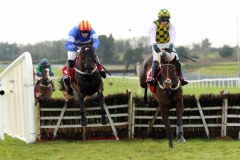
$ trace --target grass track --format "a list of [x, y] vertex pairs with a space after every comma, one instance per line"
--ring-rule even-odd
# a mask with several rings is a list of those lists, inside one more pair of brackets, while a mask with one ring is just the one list
[[26, 144], [19, 140], [5, 136], [5, 140], [0, 142], [0, 160], [10, 160], [14, 159], [19, 160], [160, 160], [208, 160], [238, 160], [240, 152], [240, 143], [238, 140], [222, 139], [223, 140], [215, 139], [193, 139], [187, 140], [187, 144], [181, 144], [176, 140], [174, 140], [174, 149], [168, 149], [168, 143], [166, 139], [162, 140], [146, 139], [145, 140], [139, 139], [130, 140], [112, 141], [59, 141], [39, 142], [32, 144]]

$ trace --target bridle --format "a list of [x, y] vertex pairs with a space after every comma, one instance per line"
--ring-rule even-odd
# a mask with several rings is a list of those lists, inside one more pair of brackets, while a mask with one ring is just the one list
[[[177, 90], [179, 88], [180, 84], [180, 81], [177, 77], [176, 80], [177, 78], [177, 83], [172, 82], [172, 80], [168, 77], [170, 77], [169, 72], [169, 67], [175, 67], [175, 65], [171, 64], [163, 64], [162, 63], [161, 68], [166, 67], [167, 71], [166, 72], [167, 76], [166, 74], [166, 79], [163, 80], [162, 83], [158, 80], [158, 85], [161, 89], [165, 90], [168, 89], [173, 90]], [[174, 86], [173, 88], [173, 84], [176, 84], [175, 88]]]
[[[43, 71], [41, 80], [42, 82], [46, 82], [46, 84], [42, 83], [40, 83], [41, 88], [42, 87], [46, 87], [46, 88], [51, 86], [51, 81], [52, 81], [50, 77], [49, 71], [50, 69], [49, 68], [45, 68]], [[45, 73], [46, 71], [46, 75]]]
[[[74, 68], [75, 71], [80, 74], [85, 75], [92, 75], [96, 70], [97, 72], [97, 68], [96, 61], [91, 58], [92, 57], [87, 57], [87, 58], [83, 60], [81, 56], [81, 52], [83, 52], [82, 49], [84, 48], [82, 48], [80, 53], [78, 55], [76, 61], [80, 61], [81, 63], [85, 69], [86, 70], [82, 71], [79, 69], [75, 67]], [[85, 48], [85, 50], [90, 49], [92, 48]], [[92, 65], [89, 65], [90, 64]]]

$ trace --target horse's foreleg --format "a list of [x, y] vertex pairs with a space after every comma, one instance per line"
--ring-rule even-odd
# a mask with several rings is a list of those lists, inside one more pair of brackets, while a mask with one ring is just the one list
[[173, 148], [172, 131], [171, 132], [170, 122], [168, 114], [168, 109], [166, 108], [161, 108], [161, 113], [162, 119], [166, 129], [166, 133], [169, 141], [169, 148]]
[[106, 115], [103, 104], [104, 103], [103, 100], [104, 100], [103, 93], [102, 92], [98, 92], [97, 97], [98, 100], [100, 105], [101, 118], [101, 122], [103, 125], [107, 124], [107, 119], [105, 115]]
[[178, 134], [178, 138], [180, 142], [185, 143], [186, 141], [184, 137], [183, 124], [182, 119], [183, 111], [184, 109], [183, 104], [179, 104], [181, 105], [176, 106], [177, 116], [177, 120]]
[[87, 125], [87, 121], [84, 110], [84, 95], [81, 93], [79, 93], [79, 97], [80, 109], [81, 123], [82, 126], [86, 126]]

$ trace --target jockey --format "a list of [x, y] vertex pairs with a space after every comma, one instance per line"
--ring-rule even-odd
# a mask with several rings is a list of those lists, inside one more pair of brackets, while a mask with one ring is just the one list
[[178, 54], [175, 53], [174, 44], [176, 36], [176, 32], [173, 23], [169, 21], [170, 17], [170, 12], [166, 9], [161, 9], [158, 14], [158, 20], [155, 20], [152, 24], [150, 29], [149, 32], [148, 31], [150, 43], [152, 47], [153, 60], [152, 67], [152, 77], [147, 80], [147, 84], [154, 85], [156, 73], [158, 65], [158, 54], [162, 55], [162, 50], [164, 49], [171, 54], [173, 58], [176, 54], [177, 60], [177, 61], [175, 65], [182, 84], [182, 86], [188, 84], [187, 80], [183, 75], [180, 62], [179, 59]]
[[[97, 35], [95, 31], [91, 28], [91, 24], [86, 20], [84, 20], [80, 22], [79, 25], [74, 26], [70, 31], [68, 35], [68, 37], [66, 41], [65, 48], [68, 52], [67, 70], [68, 74], [64, 77], [64, 83], [65, 81], [67, 85], [70, 85], [71, 79], [69, 75], [69, 69], [73, 67], [74, 59], [75, 59], [77, 55], [77, 50], [78, 52], [81, 47], [81, 44], [85, 43], [89, 43], [92, 42], [92, 46], [95, 51], [100, 45], [100, 43]], [[106, 76], [105, 71], [103, 71], [99, 60], [97, 56], [96, 57], [97, 67], [99, 71], [101, 76], [104, 78], [106, 78]]]
[[[41, 60], [39, 64], [37, 64], [36, 69], [36, 76], [40, 78], [42, 77], [42, 67], [45, 66], [49, 67], [49, 73], [51, 78], [54, 74], [53, 71], [51, 64], [49, 64], [48, 60], [45, 58], [44, 58], [42, 59]], [[36, 83], [34, 91], [36, 92], [36, 89], [40, 82], [40, 79], [38, 79], [37, 83]], [[52, 81], [51, 83], [53, 90], [54, 91], [55, 91], [55, 87]]]

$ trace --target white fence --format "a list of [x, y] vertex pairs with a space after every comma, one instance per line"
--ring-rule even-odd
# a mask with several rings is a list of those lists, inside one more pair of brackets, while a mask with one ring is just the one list
[[34, 110], [34, 92], [33, 73], [33, 69], [32, 60], [31, 56], [29, 52], [25, 52], [20, 56], [11, 64], [0, 74], [0, 90], [6, 91], [4, 95], [0, 95], [0, 139], [4, 140], [4, 133], [5, 133], [15, 138], [21, 139], [27, 143], [31, 143], [36, 141], [35, 121]]
[[[234, 78], [224, 78], [210, 79], [192, 80], [187, 81], [189, 82], [188, 85], [185, 85], [184, 88], [221, 88], [225, 87], [232, 88], [240, 88], [240, 78], [238, 77]], [[140, 85], [139, 84], [139, 77], [130, 77], [114, 76], [110, 76], [112, 77], [108, 77], [114, 82], [125, 83], [131, 83]]]

